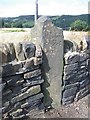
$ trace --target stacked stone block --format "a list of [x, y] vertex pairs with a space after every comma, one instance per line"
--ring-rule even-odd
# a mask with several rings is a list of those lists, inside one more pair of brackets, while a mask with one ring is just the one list
[[66, 105], [75, 101], [77, 101], [82, 98], [89, 94], [90, 92], [90, 77], [89, 73], [90, 75], [89, 71], [90, 57], [90, 53], [87, 52], [87, 50], [85, 51], [80, 53], [78, 52], [70, 52], [66, 53], [64, 58], [65, 60], [64, 73], [63, 78], [62, 89], [63, 87], [62, 94], [62, 104], [65, 105]]
[[[14, 45], [13, 43], [6, 45], [3, 44], [4, 48], [2, 46], [1, 49], [0, 49], [4, 56], [4, 59], [2, 55], [2, 60], [3, 62], [0, 67], [0, 71], [2, 75], [2, 82], [0, 82], [0, 84], [2, 87], [2, 109], [1, 107], [3, 119], [22, 119], [27, 118], [31, 116], [31, 117], [37, 114], [39, 112], [37, 111], [41, 112], [44, 110], [44, 106], [42, 100], [44, 96], [41, 89], [41, 85], [44, 81], [41, 74], [42, 55], [42, 50], [40, 46], [38, 45], [34, 45], [33, 43], [27, 42], [23, 42], [25, 43], [18, 43]], [[4, 49], [3, 51], [1, 50]]]

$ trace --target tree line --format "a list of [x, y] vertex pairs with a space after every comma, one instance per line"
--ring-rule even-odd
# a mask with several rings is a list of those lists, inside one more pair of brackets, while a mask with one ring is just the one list
[[[90, 24], [89, 26], [90, 22], [89, 19], [90, 15], [88, 14], [84, 14], [86, 15], [81, 15], [73, 16], [69, 15], [55, 16], [49, 16], [51, 19], [54, 25], [61, 28], [65, 30], [69, 30], [82, 31], [90, 31]], [[0, 19], [0, 27], [7, 28], [30, 28], [34, 26], [34, 15], [26, 15], [28, 16], [23, 16], [8, 18], [4, 18]]]

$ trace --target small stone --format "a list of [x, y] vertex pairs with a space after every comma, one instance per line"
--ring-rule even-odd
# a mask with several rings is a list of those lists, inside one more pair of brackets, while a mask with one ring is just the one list
[[42, 64], [42, 58], [34, 58], [34, 65], [37, 65]]
[[29, 72], [24, 74], [24, 79], [28, 79], [34, 77], [41, 75], [41, 70], [39, 69], [37, 70], [33, 70], [35, 71]]
[[33, 80], [35, 81], [26, 80], [27, 82], [23, 84], [23, 86], [27, 86], [30, 87], [35, 85], [39, 85], [43, 83], [45, 81], [42, 79], [40, 80]]
[[36, 44], [36, 46], [35, 57], [40, 58], [42, 57], [42, 50], [41, 46]]
[[21, 42], [17, 43], [14, 43], [15, 53], [16, 51], [16, 57], [18, 61], [22, 61], [26, 59], [25, 58], [23, 50], [23, 46]]
[[7, 46], [10, 52], [10, 57], [11, 61], [15, 60], [16, 58], [15, 50], [14, 45], [13, 43], [7, 43]]
[[24, 111], [22, 109], [18, 109], [17, 111], [10, 113], [10, 115], [15, 116], [21, 115], [20, 114]]
[[24, 62], [23, 67], [26, 69], [28, 69], [34, 65], [33, 59], [35, 58], [33, 57], [29, 59], [28, 59]]
[[64, 92], [63, 90], [63, 98], [66, 98], [72, 96], [76, 94], [78, 89], [76, 88], [78, 87], [73, 87], [73, 88], [65, 90]]
[[90, 84], [90, 81], [87, 77], [86, 79], [80, 82], [80, 89], [84, 88], [85, 87]]

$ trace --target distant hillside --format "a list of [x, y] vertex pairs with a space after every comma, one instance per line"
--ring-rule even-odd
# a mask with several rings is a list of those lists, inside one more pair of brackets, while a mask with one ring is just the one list
[[[7, 27], [8, 28], [12, 27], [23, 28], [30, 28], [34, 26], [34, 15], [28, 15], [24, 16], [14, 17], [3, 18], [2, 21], [2, 27]], [[70, 26], [74, 21], [79, 20], [85, 21], [87, 24], [90, 16], [90, 13], [89, 15], [87, 14], [82, 14], [84, 15], [79, 15], [73, 16], [75, 15], [69, 15], [55, 16], [49, 16], [52, 20], [55, 25], [55, 26], [60, 27], [66, 30], [67, 30], [71, 27]]]

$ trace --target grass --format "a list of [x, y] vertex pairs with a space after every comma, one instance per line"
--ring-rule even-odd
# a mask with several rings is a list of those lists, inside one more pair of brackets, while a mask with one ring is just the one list
[[11, 30], [7, 29], [6, 30], [2, 30], [2, 32], [27, 32], [23, 29], [9, 29]]

